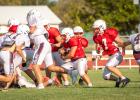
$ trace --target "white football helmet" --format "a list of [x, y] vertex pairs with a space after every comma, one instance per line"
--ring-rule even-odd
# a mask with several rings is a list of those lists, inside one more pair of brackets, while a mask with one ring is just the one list
[[100, 19], [98, 20], [96, 20], [93, 24], [92, 28], [99, 28], [101, 33], [104, 32], [105, 28], [106, 30], [106, 22], [104, 20]]
[[83, 29], [81, 29], [83, 28], [79, 26], [75, 26], [73, 30], [75, 34], [76, 33], [79, 32], [84, 33]]
[[8, 32], [8, 27], [6, 26], [0, 26], [0, 34], [4, 34]]
[[36, 24], [41, 20], [42, 16], [40, 12], [38, 10], [34, 9], [30, 10], [27, 14], [27, 21], [30, 26], [38, 25]]
[[10, 18], [8, 21], [8, 25], [9, 27], [13, 25], [19, 25], [20, 24], [19, 20], [14, 18]]
[[64, 28], [61, 33], [61, 35], [66, 35], [66, 42], [68, 42], [70, 38], [74, 36], [74, 33], [72, 28], [66, 27], [68, 28]]
[[30, 31], [29, 27], [26, 25], [19, 25], [17, 29], [17, 34], [28, 34]]

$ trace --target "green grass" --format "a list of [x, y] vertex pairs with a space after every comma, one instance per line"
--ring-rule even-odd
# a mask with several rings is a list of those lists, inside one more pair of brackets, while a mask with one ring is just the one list
[[65, 87], [55, 87], [57, 86], [46, 87], [46, 88], [42, 90], [32, 89], [24, 89], [26, 88], [18, 89], [10, 89], [9, 91], [5, 92], [0, 92], [0, 100], [140, 100], [140, 74], [138, 73], [138, 69], [121, 69], [121, 72], [125, 74], [124, 75], [128, 76], [131, 80], [130, 84], [128, 84], [128, 86], [124, 88], [114, 88], [114, 85], [115, 83], [111, 81], [106, 81], [102, 79], [102, 70], [94, 71], [89, 71], [89, 74], [91, 78], [94, 85], [94, 87], [93, 88], [89, 88], [78, 86], [80, 85]]

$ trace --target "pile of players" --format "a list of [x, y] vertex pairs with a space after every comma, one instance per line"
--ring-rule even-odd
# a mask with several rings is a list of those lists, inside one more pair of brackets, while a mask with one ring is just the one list
[[[77, 81], [77, 75], [81, 76], [79, 81], [82, 85], [83, 82], [87, 84], [88, 87], [93, 87], [92, 83], [87, 73], [88, 69], [86, 55], [84, 50], [88, 45], [88, 40], [83, 37], [84, 32], [82, 28], [79, 26], [74, 27], [73, 29], [69, 27], [64, 28], [61, 32], [56, 28], [49, 25], [49, 21], [43, 16], [42, 16], [38, 10], [32, 9], [27, 14], [27, 19], [28, 25], [24, 25], [19, 23], [17, 19], [9, 19], [8, 24], [8, 28], [3, 26], [0, 27], [0, 31], [2, 34], [0, 37], [0, 65], [1, 63], [0, 70], [0, 85], [3, 89], [7, 89], [11, 86], [17, 86], [21, 87], [24, 86], [28, 88], [32, 88], [43, 89], [47, 86], [53, 84], [57, 85], [62, 84], [66, 86], [70, 85], [68, 76], [70, 76], [74, 85]], [[96, 59], [99, 59], [101, 55], [108, 55], [109, 60], [107, 62], [104, 69], [103, 78], [106, 80], [112, 80], [116, 83], [115, 87], [125, 87], [130, 81], [130, 79], [124, 76], [116, 67], [118, 65], [122, 62], [123, 56], [118, 48], [119, 46], [123, 48], [128, 45], [129, 45], [131, 41], [134, 41], [134, 45], [138, 43], [140, 38], [138, 38], [139, 35], [130, 39], [131, 40], [127, 42], [123, 42], [120, 38], [117, 30], [113, 28], [107, 28], [104, 20], [96, 20], [93, 24], [92, 28], [93, 32], [93, 40], [96, 44], [97, 54]], [[34, 83], [29, 82], [21, 73], [23, 71], [32, 79]], [[134, 52], [137, 56], [136, 60], [138, 60], [138, 54], [140, 49], [138, 45], [134, 46]], [[51, 72], [56, 72], [55, 77], [52, 78]], [[42, 73], [42, 70], [46, 72], [44, 77]]]

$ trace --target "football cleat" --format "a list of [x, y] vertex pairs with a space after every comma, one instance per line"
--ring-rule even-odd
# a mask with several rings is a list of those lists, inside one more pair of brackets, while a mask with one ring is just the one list
[[84, 85], [84, 80], [83, 82], [82, 78], [80, 78], [78, 83], [80, 84], [78, 85]]
[[130, 79], [126, 77], [127, 78], [123, 79], [118, 78], [118, 81], [117, 79], [115, 87], [121, 87], [122, 88], [126, 86], [130, 81]]
[[121, 84], [121, 79], [119, 77], [116, 81], [115, 87], [119, 88], [120, 82]]
[[71, 74], [70, 73], [71, 80], [72, 78], [72, 83], [73, 85], [76, 84], [78, 75], [78, 71], [77, 70], [73, 70]]
[[121, 80], [122, 85], [121, 86], [122, 88], [126, 86], [130, 81], [130, 79], [126, 77], [125, 79]]
[[38, 89], [44, 89], [45, 88], [43, 84], [42, 83], [38, 85], [37, 88]]

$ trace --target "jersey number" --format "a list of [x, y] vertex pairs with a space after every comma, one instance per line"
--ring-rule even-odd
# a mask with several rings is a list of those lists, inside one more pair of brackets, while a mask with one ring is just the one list
[[140, 34], [138, 34], [134, 39], [134, 44], [135, 42], [134, 47], [135, 52], [136, 51], [140, 51]]
[[135, 44], [139, 44], [140, 40], [140, 34], [139, 34], [134, 38]]
[[106, 39], [103, 39], [102, 41], [105, 47], [105, 50], [108, 50], [107, 42]]

